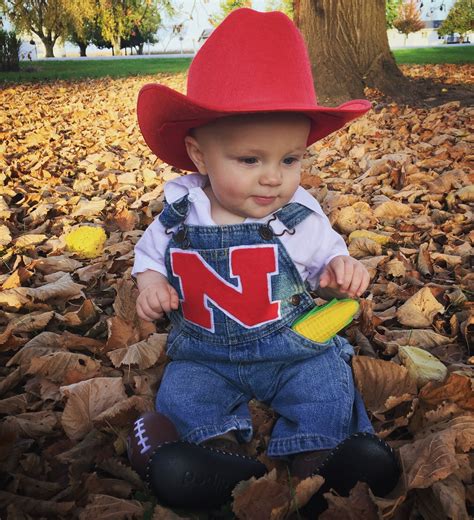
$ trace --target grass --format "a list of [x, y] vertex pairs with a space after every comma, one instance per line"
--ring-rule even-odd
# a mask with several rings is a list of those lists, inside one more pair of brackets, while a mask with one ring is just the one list
[[[21, 62], [19, 72], [0, 72], [0, 82], [16, 83], [45, 81], [52, 80], [76, 80], [88, 78], [115, 77], [123, 77], [148, 74], [185, 72], [188, 68], [191, 61], [189, 58], [162, 58], [122, 59], [118, 58], [113, 60], [77, 60], [51, 61], [45, 60], [30, 62]], [[421, 64], [452, 63], [457, 64], [474, 62], [474, 46], [465, 46], [461, 44], [433, 48], [403, 49], [394, 50], [393, 53], [398, 64]]]
[[474, 46], [458, 44], [459, 45], [444, 45], [440, 47], [430, 47], [415, 49], [398, 49], [393, 51], [397, 64], [455, 64], [470, 63], [474, 62]]
[[117, 58], [112, 60], [75, 60], [53, 61], [44, 60], [28, 62], [20, 62], [20, 72], [0, 72], [0, 81], [19, 83], [24, 82], [34, 82], [48, 80], [76, 80], [90, 78], [115, 77], [113, 78], [162, 73], [186, 72], [192, 59], [186, 58], [160, 58], [126, 59]]

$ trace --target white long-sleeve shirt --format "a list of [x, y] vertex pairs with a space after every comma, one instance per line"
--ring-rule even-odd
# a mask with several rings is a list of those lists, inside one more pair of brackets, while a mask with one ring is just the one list
[[[314, 212], [298, 225], [293, 235], [286, 233], [279, 237], [294, 263], [303, 280], [314, 290], [319, 284], [319, 276], [323, 269], [335, 256], [348, 255], [347, 247], [342, 237], [333, 230], [328, 219], [322, 210], [317, 200], [308, 193], [303, 188], [299, 187], [290, 201], [302, 204]], [[188, 225], [205, 226], [218, 225], [212, 220], [210, 202], [203, 189], [207, 178], [199, 174], [190, 174], [168, 181], [164, 188], [165, 199], [170, 204], [187, 195], [190, 203], [190, 210], [184, 223]], [[132, 275], [149, 270], [157, 271], [166, 276], [165, 255], [170, 236], [165, 233], [165, 229], [157, 217], [151, 225], [147, 228], [135, 247], [135, 257]], [[278, 219], [271, 223], [272, 230], [278, 235], [287, 228]], [[244, 223], [267, 223], [271, 215], [261, 219], [246, 218]]]

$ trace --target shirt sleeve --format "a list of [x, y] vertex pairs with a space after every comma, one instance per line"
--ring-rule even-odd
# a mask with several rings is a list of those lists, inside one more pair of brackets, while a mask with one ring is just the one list
[[332, 227], [328, 218], [323, 214], [319, 213], [315, 213], [302, 222], [301, 233], [304, 238], [308, 248], [304, 262], [307, 276], [306, 281], [313, 290], [319, 287], [319, 277], [326, 265], [335, 257], [341, 255], [350, 256], [344, 240]]
[[134, 252], [135, 257], [132, 272], [132, 276], [147, 270], [157, 271], [167, 277], [165, 261], [165, 254], [169, 239], [161, 222], [156, 218], [151, 225], [147, 228], [135, 247]]

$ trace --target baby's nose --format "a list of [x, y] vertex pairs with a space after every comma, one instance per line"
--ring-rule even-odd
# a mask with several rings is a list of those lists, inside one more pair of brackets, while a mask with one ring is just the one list
[[271, 168], [266, 168], [264, 172], [262, 173], [260, 181], [262, 184], [275, 186], [281, 184], [282, 178], [281, 173], [279, 169], [274, 167], [269, 167]]

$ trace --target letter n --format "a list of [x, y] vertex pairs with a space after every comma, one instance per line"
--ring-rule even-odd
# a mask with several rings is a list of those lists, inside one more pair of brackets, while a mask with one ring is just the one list
[[238, 246], [229, 249], [230, 276], [237, 279], [239, 285], [233, 285], [220, 276], [197, 252], [171, 248], [170, 254], [173, 274], [179, 278], [183, 297], [182, 309], [185, 319], [210, 331], [214, 331], [213, 313], [208, 304], [209, 300], [229, 317], [246, 328], [254, 328], [280, 318], [280, 301], [271, 301], [271, 276], [278, 273], [278, 251], [276, 245], [256, 245], [254, 246]]

